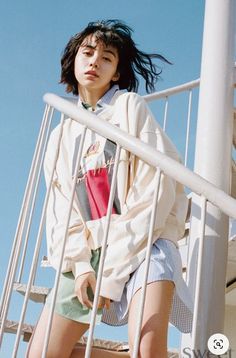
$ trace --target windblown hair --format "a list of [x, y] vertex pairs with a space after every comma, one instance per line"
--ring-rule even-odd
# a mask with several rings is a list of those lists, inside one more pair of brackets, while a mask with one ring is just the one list
[[154, 91], [156, 83], [162, 71], [158, 66], [153, 63], [152, 59], [158, 59], [171, 64], [166, 58], [159, 54], [152, 53], [150, 54], [140, 51], [136, 46], [131, 36], [133, 31], [131, 28], [119, 20], [105, 20], [97, 22], [90, 22], [84, 30], [72, 37], [66, 46], [61, 59], [61, 78], [60, 83], [66, 84], [66, 91], [78, 96], [78, 83], [74, 74], [74, 64], [76, 55], [79, 48], [87, 36], [94, 35], [97, 41], [105, 44], [105, 46], [111, 46], [117, 49], [119, 58], [117, 71], [119, 72], [120, 76], [116, 83], [118, 84], [120, 89], [137, 92], [139, 84], [137, 74], [141, 75], [144, 78], [146, 86], [146, 91], [149, 93]]

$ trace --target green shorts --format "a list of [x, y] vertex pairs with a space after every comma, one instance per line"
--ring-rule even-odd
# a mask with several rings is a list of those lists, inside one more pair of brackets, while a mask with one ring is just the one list
[[[91, 314], [92, 310], [81, 304], [78, 299], [74, 292], [74, 287], [75, 281], [72, 272], [62, 273], [60, 277], [59, 287], [58, 289], [55, 307], [55, 312], [60, 315], [64, 317], [78, 322], [90, 324], [89, 323], [91, 319]], [[97, 274], [98, 271], [99, 262], [100, 254], [100, 249], [92, 250], [91, 265]], [[46, 300], [46, 305], [51, 305], [52, 297], [54, 290], [52, 289], [49, 294]], [[96, 323], [100, 323], [102, 315], [102, 309], [98, 309], [97, 312]], [[91, 289], [89, 286], [88, 291], [89, 300], [93, 300], [93, 294]]]

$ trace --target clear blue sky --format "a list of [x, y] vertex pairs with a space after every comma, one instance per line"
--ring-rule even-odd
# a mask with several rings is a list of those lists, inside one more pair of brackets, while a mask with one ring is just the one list
[[[187, 0], [128, 0], [110, 1], [106, 0], [66, 1], [62, 0], [52, 1], [31, 1], [24, 0], [12, 2], [0, 2], [0, 43], [1, 47], [0, 66], [0, 76], [1, 80], [0, 93], [1, 102], [0, 111], [0, 159], [1, 163], [0, 180], [0, 237], [1, 241], [0, 260], [1, 267], [0, 278], [0, 288], [2, 285], [25, 186], [28, 172], [44, 107], [42, 97], [45, 92], [52, 92], [63, 95], [64, 91], [63, 86], [58, 84], [60, 73], [60, 56], [63, 49], [70, 37], [80, 30], [90, 21], [106, 18], [115, 18], [122, 19], [134, 29], [134, 40], [143, 51], [159, 52], [173, 62], [173, 66], [164, 66], [161, 80], [156, 88], [160, 90], [198, 78], [200, 74], [201, 49], [203, 25], [204, 1], [200, 0], [191, 1]], [[171, 330], [170, 345], [174, 346], [178, 344], [177, 334]], [[114, 339], [120, 337], [115, 332]], [[141, 87], [141, 94], [144, 93]]]

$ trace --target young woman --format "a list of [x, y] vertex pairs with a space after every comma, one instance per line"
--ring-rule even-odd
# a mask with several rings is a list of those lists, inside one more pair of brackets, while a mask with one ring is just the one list
[[[82, 132], [82, 126], [71, 119], [65, 119], [47, 215], [47, 230], [48, 254], [51, 265], [57, 269], [59, 259], [67, 208], [72, 186], [73, 176], [77, 175], [77, 184], [65, 251], [63, 266], [48, 349], [48, 357], [84, 357], [84, 348], [74, 349], [75, 344], [88, 329], [91, 313], [93, 294], [95, 289], [100, 250], [102, 243], [116, 144], [89, 130], [86, 133], [79, 173], [75, 173], [75, 163]], [[154, 57], [166, 61], [164, 57], [156, 54], [146, 54], [137, 48], [131, 37], [131, 29], [121, 21], [109, 20], [89, 24], [83, 31], [72, 37], [65, 49], [62, 59], [61, 83], [65, 84], [68, 92], [78, 95], [78, 106], [94, 112], [97, 116], [97, 120], [104, 119], [117, 126], [173, 158], [179, 160], [176, 150], [155, 120], [144, 100], [136, 93], [138, 86], [137, 73], [144, 78], [147, 91], [152, 91], [159, 74], [153, 62]], [[130, 353], [118, 353], [93, 349], [92, 357], [127, 357], [132, 354], [142, 278], [152, 202], [155, 185], [155, 170], [140, 159], [123, 150], [121, 154], [118, 171], [117, 187], [112, 214], [97, 316], [97, 323], [101, 321], [114, 325], [128, 324]], [[182, 278], [182, 268], [177, 241], [184, 235], [187, 201], [182, 185], [162, 174], [154, 234], [139, 352], [140, 357], [167, 357], [167, 333], [169, 320], [183, 332], [191, 331], [191, 303], [186, 286]], [[50, 293], [29, 346], [28, 357], [41, 357], [46, 324], [49, 313]], [[48, 184], [59, 133], [58, 127], [51, 133], [45, 160], [45, 177]]]

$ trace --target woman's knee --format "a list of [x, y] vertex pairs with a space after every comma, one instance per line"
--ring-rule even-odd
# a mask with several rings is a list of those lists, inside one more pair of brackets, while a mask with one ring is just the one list
[[[146, 338], [141, 338], [139, 345], [138, 356], [138, 358], [167, 358], [167, 348], [166, 344], [160, 341], [159, 341], [157, 337], [144, 337]], [[130, 353], [131, 357], [134, 351], [134, 342], [129, 342]]]
[[149, 337], [141, 339], [140, 346], [140, 357], [143, 358], [167, 358], [167, 349], [166, 342], [163, 342], [163, 340], [153, 336], [154, 337]]
[[[29, 343], [26, 355], [26, 358], [41, 358], [43, 353], [45, 336], [43, 333], [39, 332], [38, 333], [37, 329]], [[59, 342], [56, 344], [49, 344], [52, 342], [49, 342], [46, 352], [46, 357], [49, 358], [53, 358], [64, 357], [64, 349]]]
[[[41, 358], [43, 353], [43, 348], [42, 346], [38, 346], [32, 345], [34, 346], [29, 347], [28, 354], [27, 352], [26, 358]], [[62, 351], [56, 347], [48, 347], [46, 355], [47, 358], [55, 358], [62, 357], [61, 352], [62, 354]]]

